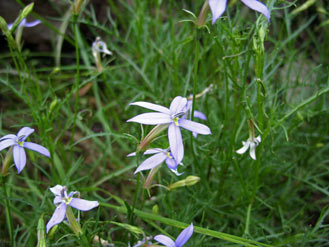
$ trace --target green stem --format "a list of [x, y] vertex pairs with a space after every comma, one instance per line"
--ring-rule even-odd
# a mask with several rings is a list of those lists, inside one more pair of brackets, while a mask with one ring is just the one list
[[16, 245], [15, 240], [14, 242], [14, 237], [13, 233], [14, 233], [13, 223], [11, 215], [11, 211], [10, 204], [9, 200], [8, 195], [6, 184], [6, 178], [2, 176], [1, 177], [1, 183], [3, 188], [4, 194], [5, 203], [6, 217], [7, 224], [9, 232], [9, 236], [11, 245], [9, 245], [15, 247]]
[[84, 235], [79, 222], [77, 221], [73, 213], [72, 208], [68, 205], [66, 209], [66, 216], [68, 220], [70, 227], [76, 236], [82, 241], [84, 247], [85, 246], [91, 246], [86, 236]]
[[[79, 44], [78, 39], [78, 15], [73, 15], [73, 24], [75, 41], [76, 61], [76, 82], [74, 88], [75, 86], [75, 96], [74, 115], [73, 124], [72, 128], [72, 132], [71, 145], [73, 144], [74, 140], [74, 136], [76, 127], [76, 123], [78, 111], [79, 95], [80, 72]], [[71, 149], [70, 160], [72, 160], [72, 154], [73, 156], [72, 150], [74, 149]]]

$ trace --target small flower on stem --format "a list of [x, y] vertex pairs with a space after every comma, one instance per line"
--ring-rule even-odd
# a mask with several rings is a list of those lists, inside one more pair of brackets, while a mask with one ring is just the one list
[[[178, 165], [184, 165], [181, 163], [177, 163], [177, 162], [172, 155], [168, 147], [168, 149], [153, 148], [155, 149], [150, 149], [144, 152], [144, 154], [148, 155], [149, 154], [154, 154], [154, 155], [145, 160], [136, 170], [134, 173], [135, 174], [141, 171], [146, 170], [152, 169], [158, 166], [163, 162], [165, 161], [169, 169], [173, 172], [178, 176], [184, 173], [178, 173], [177, 169]], [[135, 156], [136, 154], [135, 152], [128, 155], [129, 157], [131, 156]]]
[[[57, 185], [49, 189], [55, 196], [53, 203], [57, 205], [55, 210], [51, 218], [47, 224], [46, 228], [47, 234], [51, 228], [56, 225], [60, 223], [64, 220], [66, 214], [71, 228], [73, 223], [77, 224], [73, 216], [73, 222], [71, 215], [68, 215], [68, 212], [72, 213], [70, 206], [82, 211], [88, 211], [100, 205], [97, 201], [91, 201], [85, 200], [78, 198], [74, 198], [72, 197], [79, 192], [71, 192], [67, 195], [67, 187], [65, 186]], [[79, 223], [75, 229], [72, 229], [78, 234], [81, 230]]]
[[[212, 24], [214, 24], [218, 18], [222, 15], [226, 8], [227, 4], [227, 0], [209, 0], [209, 4], [212, 14], [213, 18], [212, 19]], [[241, 0], [247, 7], [261, 13], [266, 17], [269, 22], [270, 19], [270, 13], [267, 7], [262, 3], [256, 0]]]
[[193, 223], [192, 223], [180, 233], [175, 242], [170, 238], [164, 235], [158, 235], [154, 237], [154, 241], [155, 240], [167, 247], [182, 247], [189, 239], [192, 236], [194, 228], [193, 227]]
[[254, 160], [256, 160], [256, 146], [258, 146], [261, 141], [261, 136], [259, 136], [255, 138], [254, 124], [252, 120], [249, 120], [249, 138], [246, 142], [242, 141], [243, 147], [236, 151], [238, 154], [242, 154], [246, 152], [249, 148], [250, 150], [250, 157]]
[[103, 70], [103, 66], [102, 66], [100, 53], [103, 53], [104, 57], [106, 55], [112, 55], [112, 52], [107, 49], [107, 47], [106, 43], [101, 40], [100, 37], [97, 37], [95, 41], [93, 42], [92, 47], [92, 52], [95, 59], [96, 64], [97, 68], [97, 71], [100, 72]]
[[17, 135], [11, 134], [5, 135], [4, 137], [0, 138], [0, 151], [8, 147], [14, 146], [13, 147], [13, 157], [15, 165], [19, 173], [22, 171], [26, 164], [26, 154], [24, 148], [26, 148], [37, 152], [45, 156], [50, 157], [50, 154], [48, 150], [44, 147], [40, 145], [34, 143], [28, 142], [25, 141], [29, 135], [33, 133], [34, 129], [27, 127], [22, 127], [24, 128], [20, 129]]
[[128, 122], [135, 122], [143, 124], [152, 125], [164, 124], [168, 125], [168, 134], [170, 149], [172, 154], [174, 158], [178, 164], [182, 161], [184, 154], [184, 148], [181, 133], [180, 126], [190, 131], [195, 132], [199, 134], [207, 135], [211, 134], [210, 129], [205, 125], [186, 119], [186, 111], [187, 99], [180, 96], [176, 96], [172, 102], [169, 109], [165, 107], [159, 105], [146, 102], [136, 102], [129, 104], [140, 106], [148, 109], [158, 111], [155, 113], [146, 113], [138, 115], [126, 121]]
[[256, 146], [258, 146], [261, 141], [261, 136], [256, 137], [258, 138], [249, 138], [246, 142], [244, 141], [242, 142], [243, 146], [243, 147], [236, 151], [238, 154], [242, 154], [245, 153], [250, 147], [250, 157], [254, 160], [256, 160]]

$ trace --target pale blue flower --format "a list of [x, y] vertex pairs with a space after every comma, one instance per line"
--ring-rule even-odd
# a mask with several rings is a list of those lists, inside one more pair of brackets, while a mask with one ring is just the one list
[[168, 132], [169, 144], [171, 152], [178, 164], [182, 161], [184, 154], [184, 148], [181, 133], [180, 126], [190, 131], [195, 132], [199, 134], [207, 135], [212, 134], [210, 130], [206, 125], [202, 124], [186, 119], [187, 107], [187, 99], [180, 96], [176, 96], [173, 100], [170, 105], [169, 109], [165, 107], [159, 105], [146, 102], [136, 102], [129, 104], [140, 106], [148, 109], [158, 111], [154, 113], [146, 113], [138, 115], [126, 121], [128, 122], [135, 122], [149, 125], [168, 124]]
[[[212, 14], [212, 24], [214, 24], [218, 18], [222, 15], [226, 8], [227, 4], [227, 0], [209, 0], [209, 4]], [[270, 18], [270, 13], [267, 7], [262, 3], [256, 0], [241, 0], [245, 5], [254, 10], [263, 14], [268, 20], [269, 22]]]
[[13, 146], [13, 157], [15, 165], [19, 173], [22, 171], [26, 164], [26, 154], [24, 148], [26, 148], [37, 152], [50, 158], [50, 154], [48, 150], [44, 147], [40, 145], [34, 143], [28, 142], [25, 141], [29, 135], [33, 133], [34, 129], [27, 127], [22, 127], [24, 128], [20, 129], [17, 135], [11, 134], [5, 135], [4, 137], [0, 138], [0, 151], [8, 147]]
[[193, 223], [192, 223], [180, 233], [175, 242], [170, 238], [164, 235], [158, 235], [154, 237], [154, 241], [155, 240], [160, 243], [167, 247], [182, 247], [189, 239], [192, 235], [194, 230], [193, 225]]
[[[155, 154], [143, 161], [141, 165], [138, 167], [134, 173], [135, 174], [141, 171], [148, 170], [152, 169], [158, 166], [163, 162], [165, 161], [166, 164], [168, 168], [178, 176], [184, 174], [182, 173], [178, 173], [177, 169], [178, 165], [184, 165], [181, 163], [177, 163], [177, 162], [170, 151], [168, 147], [168, 149], [153, 148], [153, 149], [146, 150], [143, 155]], [[130, 154], [129, 153], [128, 157], [137, 155], [136, 154], [135, 152]]]
[[88, 211], [100, 205], [97, 201], [91, 201], [85, 200], [78, 198], [73, 198], [73, 194], [74, 195], [79, 192], [71, 192], [67, 195], [67, 187], [65, 186], [57, 185], [51, 188], [50, 189], [50, 190], [55, 196], [53, 203], [57, 206], [51, 218], [47, 224], [46, 229], [48, 234], [49, 231], [53, 226], [58, 224], [62, 222], [65, 218], [66, 213], [66, 209], [68, 205], [79, 210], [84, 211]]

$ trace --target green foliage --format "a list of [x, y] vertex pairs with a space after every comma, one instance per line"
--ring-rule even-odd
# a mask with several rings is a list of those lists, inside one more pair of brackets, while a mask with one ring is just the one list
[[[271, 22], [267, 23], [265, 17], [248, 10], [237, 0], [213, 26], [208, 15], [206, 24], [208, 29], [200, 29], [192, 22], [180, 21], [191, 19], [191, 15], [181, 9], [186, 9], [198, 15], [204, 1], [143, 1], [107, 0], [104, 21], [99, 20], [92, 4], [86, 4], [78, 16], [58, 10], [62, 23], [60, 28], [41, 18], [51, 32], [52, 50], [40, 53], [23, 46], [20, 52], [4, 21], [0, 21], [10, 46], [0, 54], [0, 136], [16, 132], [21, 126], [30, 126], [37, 132], [29, 137], [51, 150], [51, 160], [27, 151], [28, 164], [19, 176], [12, 165], [0, 191], [0, 209], [10, 206], [13, 224], [5, 224], [8, 211], [0, 210], [0, 244], [9, 242], [11, 237], [17, 246], [65, 246], [77, 246], [87, 241], [101, 247], [100, 240], [120, 246], [132, 245], [145, 236], [163, 234], [176, 237], [180, 231], [193, 221], [196, 231], [185, 246], [329, 246], [328, 203], [329, 104], [328, 100], [329, 82], [328, 76], [329, 32], [326, 23], [329, 11], [326, 1], [308, 1], [307, 8], [296, 1], [295, 6], [286, 1], [268, 0], [267, 5], [271, 10]], [[154, 178], [153, 185], [147, 190], [142, 187], [148, 174], [132, 175], [138, 165], [145, 157], [129, 158], [125, 155], [136, 150], [139, 143], [152, 128], [125, 121], [145, 110], [127, 104], [136, 101], [146, 101], [167, 106], [176, 95], [187, 96], [199, 93], [211, 85], [211, 90], [195, 101], [195, 109], [205, 113], [212, 135], [195, 138], [186, 131], [182, 131], [185, 150], [181, 177], [176, 177], [163, 165]], [[83, 241], [74, 235], [67, 224], [62, 223], [45, 237], [43, 224], [49, 220], [55, 208], [49, 188], [57, 184], [66, 185], [70, 191], [80, 191], [82, 198], [101, 202], [98, 210], [80, 213], [81, 226], [86, 237]], [[240, 155], [235, 152], [248, 137], [248, 119], [254, 120], [256, 136], [262, 135], [262, 141], [257, 148], [257, 161], [252, 160], [247, 153]], [[97, 72], [90, 45], [99, 35], [114, 55], [102, 58], [103, 70]], [[198, 183], [169, 190], [168, 186], [186, 178], [194, 175], [201, 179]], [[160, 136], [151, 143], [152, 147], [168, 147], [167, 137]], [[5, 160], [6, 150], [0, 152], [1, 161]]]

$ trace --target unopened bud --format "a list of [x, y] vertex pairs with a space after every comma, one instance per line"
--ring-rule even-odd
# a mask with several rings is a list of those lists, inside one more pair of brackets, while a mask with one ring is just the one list
[[37, 247], [46, 247], [46, 240], [45, 229], [45, 225], [43, 217], [43, 215], [42, 214], [38, 222], [37, 231], [37, 238], [38, 240]]
[[188, 176], [188, 177], [184, 179], [172, 184], [168, 186], [169, 190], [171, 190], [181, 187], [188, 186], [192, 186], [200, 181], [200, 177], [194, 176]]
[[206, 19], [210, 9], [209, 5], [208, 0], [206, 0], [203, 5], [199, 15], [196, 23], [199, 28], [204, 26], [206, 21]]

